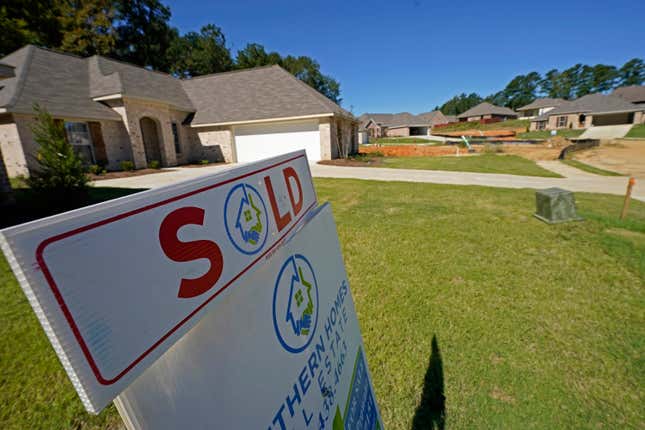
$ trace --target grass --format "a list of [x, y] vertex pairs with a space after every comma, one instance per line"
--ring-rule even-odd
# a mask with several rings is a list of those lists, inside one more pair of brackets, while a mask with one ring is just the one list
[[440, 145], [444, 143], [436, 140], [430, 140], [422, 138], [416, 137], [381, 137], [383, 138], [371, 139], [370, 143], [387, 145], [410, 144]]
[[432, 130], [434, 134], [440, 134], [443, 132], [448, 132], [468, 130], [496, 130], [503, 129], [528, 128], [530, 121], [528, 120], [508, 120], [499, 122], [484, 124], [477, 122], [459, 122], [443, 127], [435, 128]]
[[638, 124], [633, 126], [627, 134], [626, 137], [631, 138], [645, 138], [645, 124]]
[[[547, 139], [551, 137], [551, 130], [537, 130], [517, 134], [517, 137], [523, 139]], [[580, 136], [586, 129], [561, 129], [557, 131], [557, 136], [568, 138], [574, 138]]]
[[381, 165], [375, 165], [375, 167], [384, 167], [406, 169], [436, 170], [488, 173], [496, 173], [529, 176], [556, 177], [563, 177], [558, 174], [545, 169], [539, 166], [533, 161], [514, 155], [480, 154], [482, 155], [456, 157], [452, 156], [440, 157], [384, 157]]
[[[645, 330], [643, 311], [645, 303], [645, 203], [633, 202], [630, 220], [618, 221], [622, 197], [577, 193], [579, 212], [587, 221], [551, 226], [534, 219], [535, 191], [344, 180], [316, 180], [319, 199], [332, 202], [378, 400], [387, 429], [425, 429], [418, 418], [434, 403], [418, 404], [428, 390], [426, 381], [444, 381], [445, 415], [448, 429], [642, 428], [645, 417], [643, 405]], [[432, 338], [436, 337], [436, 354], [432, 354]], [[441, 367], [431, 364], [440, 357]]]
[[625, 176], [621, 174], [616, 172], [606, 170], [592, 166], [577, 160], [571, 159], [564, 159], [566, 160], [561, 160], [563, 163], [575, 168], [591, 173], [604, 176]]
[[[316, 179], [319, 200], [332, 203], [378, 401], [387, 429], [427, 429], [429, 418], [437, 418], [433, 384], [443, 381], [446, 425], [450, 429], [493, 428], [642, 428], [645, 420], [643, 405], [645, 330], [643, 311], [645, 304], [645, 204], [633, 201], [628, 219], [618, 221], [622, 197], [576, 193], [580, 213], [587, 221], [549, 226], [531, 217], [535, 204], [534, 191], [410, 183]], [[0, 398], [0, 428], [9, 430], [30, 428], [83, 429], [117, 428], [120, 420], [112, 406], [95, 418], [85, 413], [4, 259], [0, 256], [0, 324], [2, 372]]]

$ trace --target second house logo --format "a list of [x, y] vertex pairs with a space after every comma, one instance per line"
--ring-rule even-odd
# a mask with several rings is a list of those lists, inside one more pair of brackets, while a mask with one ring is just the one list
[[313, 268], [305, 256], [298, 253], [289, 257], [283, 264], [276, 280], [273, 301], [273, 323], [279, 341], [286, 350], [293, 353], [298, 353], [304, 350], [309, 344], [314, 335], [317, 325], [319, 300], [318, 295], [318, 286]]
[[265, 204], [258, 191], [253, 186], [243, 183], [237, 185], [230, 190], [227, 196], [225, 204], [224, 212], [226, 230], [229, 238], [237, 250], [248, 255], [254, 254], [261, 250], [267, 238], [268, 232], [268, 216]]

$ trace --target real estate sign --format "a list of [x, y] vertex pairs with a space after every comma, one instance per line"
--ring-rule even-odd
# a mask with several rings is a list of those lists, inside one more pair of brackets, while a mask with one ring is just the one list
[[119, 396], [116, 403], [129, 428], [147, 429], [207, 428], [284, 430], [293, 429], [373, 430], [383, 428], [370, 379], [358, 323], [330, 206], [325, 205], [308, 216], [307, 222], [256, 269], [240, 278], [238, 285], [192, 329]]
[[[130, 196], [3, 230], [0, 234], [0, 245], [81, 399], [88, 411], [97, 413], [127, 387], [203, 317], [212, 310], [225, 313], [240, 312], [246, 314], [253, 311], [245, 308], [231, 309], [226, 295], [239, 286], [238, 280], [262, 265], [264, 261], [317, 203], [305, 152], [300, 151], [226, 171], [220, 174]], [[301, 302], [285, 303], [280, 295], [279, 325], [296, 324], [299, 333], [282, 332], [284, 346], [300, 352], [317, 342], [313, 339], [301, 345], [303, 332], [321, 333], [325, 323], [322, 315], [307, 313]], [[309, 280], [311, 267], [297, 259], [285, 269], [285, 278], [300, 275], [293, 267], [301, 267]], [[286, 308], [292, 309], [292, 320], [283, 321]], [[218, 392], [227, 387], [212, 387]], [[246, 330], [256, 330], [245, 323]], [[321, 326], [311, 325], [316, 320]]]

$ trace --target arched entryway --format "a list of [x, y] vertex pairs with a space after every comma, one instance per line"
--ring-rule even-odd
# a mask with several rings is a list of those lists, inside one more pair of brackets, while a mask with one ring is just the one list
[[156, 161], [161, 164], [162, 160], [160, 134], [157, 121], [149, 117], [144, 117], [140, 119], [140, 125], [146, 158], [148, 166], [152, 161]]

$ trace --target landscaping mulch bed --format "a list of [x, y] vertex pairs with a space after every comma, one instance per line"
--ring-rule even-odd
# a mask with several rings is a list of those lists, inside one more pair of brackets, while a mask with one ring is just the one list
[[147, 168], [145, 169], [134, 170], [128, 171], [113, 171], [100, 175], [88, 174], [89, 179], [92, 181], [98, 181], [102, 180], [124, 178], [129, 177], [140, 176], [150, 174], [163, 173], [175, 171], [172, 169], [155, 169]]

